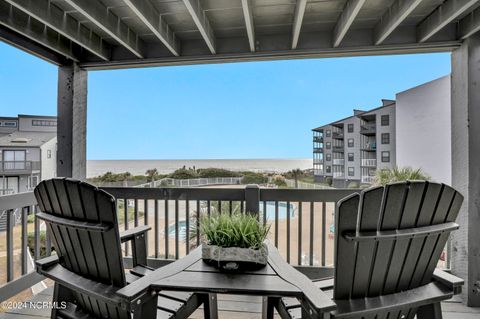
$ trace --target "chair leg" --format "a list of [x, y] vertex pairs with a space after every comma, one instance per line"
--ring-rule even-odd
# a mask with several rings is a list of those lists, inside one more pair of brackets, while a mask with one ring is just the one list
[[204, 301], [204, 318], [207, 319], [218, 319], [218, 312], [217, 295], [215, 294], [208, 294], [204, 295], [205, 300]]
[[442, 313], [440, 301], [436, 303], [427, 305], [418, 308], [417, 314], [417, 318], [420, 319], [442, 319]]
[[144, 301], [139, 307], [134, 310], [133, 315], [133, 319], [155, 319], [157, 315], [157, 308], [158, 298], [156, 294], [155, 296], [153, 296], [149, 299]]
[[262, 319], [273, 319], [274, 317], [274, 310], [276, 302], [278, 302], [278, 298], [270, 297], [263, 297], [262, 314]]
[[52, 303], [56, 306], [52, 307], [51, 316], [52, 319], [53, 319], [57, 318], [57, 312], [59, 307], [62, 307], [62, 302], [66, 302], [75, 300], [73, 294], [71, 290], [57, 283], [54, 284], [54, 290], [53, 292]]

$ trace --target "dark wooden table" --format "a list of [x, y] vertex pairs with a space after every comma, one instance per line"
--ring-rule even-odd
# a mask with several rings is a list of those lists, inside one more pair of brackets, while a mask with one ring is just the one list
[[[276, 248], [272, 245], [268, 244], [269, 257], [267, 266], [259, 270], [247, 271], [239, 273], [228, 273], [222, 272], [204, 263], [201, 257], [201, 247], [197, 248], [184, 258], [156, 270], [147, 276], [150, 280], [150, 289], [158, 292], [162, 290], [177, 291], [186, 291], [210, 295], [209, 300], [214, 302], [217, 293], [228, 294], [255, 295], [264, 296], [263, 313], [263, 318], [273, 318], [274, 305], [280, 297], [295, 297], [301, 302], [305, 317], [321, 318], [322, 314], [335, 308], [335, 304], [305, 276], [284, 261]], [[207, 307], [217, 303], [213, 302]]]

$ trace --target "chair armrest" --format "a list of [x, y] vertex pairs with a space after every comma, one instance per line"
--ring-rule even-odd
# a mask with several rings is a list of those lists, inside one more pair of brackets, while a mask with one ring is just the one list
[[454, 294], [460, 294], [462, 290], [462, 286], [464, 285], [464, 280], [451, 274], [446, 272], [436, 268], [433, 274], [433, 280], [434, 280], [441, 283], [447, 287], [453, 290]]
[[53, 280], [57, 283], [72, 290], [91, 296], [97, 299], [116, 306], [122, 305], [129, 305], [129, 302], [116, 293], [121, 288], [111, 285], [107, 285], [81, 276], [67, 269], [58, 263], [52, 265], [54, 266], [47, 267], [43, 263], [43, 267], [39, 266], [37, 261], [37, 272]]
[[149, 226], [145, 225], [143, 226], [139, 226], [127, 231], [123, 232], [120, 236], [121, 242], [132, 241], [132, 268], [140, 265], [147, 266], [147, 239], [146, 232], [152, 228]]
[[57, 255], [51, 255], [51, 256], [40, 259], [36, 261], [35, 262], [38, 269], [44, 269], [59, 263], [60, 260], [59, 259]]
[[416, 308], [421, 306], [438, 302], [449, 299], [453, 296], [452, 290], [437, 282], [433, 282], [426, 285], [404, 291], [397, 293], [376, 297], [372, 297], [344, 300], [335, 300], [338, 308], [332, 312], [333, 318], [356, 318], [365, 317], [377, 313], [381, 310], [383, 312], [400, 310], [406, 308]]
[[145, 233], [150, 230], [151, 230], [151, 227], [146, 225], [142, 226], [139, 226], [132, 229], [127, 230], [121, 233], [120, 234], [120, 239], [122, 243], [135, 239], [135, 238], [137, 235], [141, 235]]

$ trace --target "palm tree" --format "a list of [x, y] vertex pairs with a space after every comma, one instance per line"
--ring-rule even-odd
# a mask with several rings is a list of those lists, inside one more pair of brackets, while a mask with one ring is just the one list
[[150, 182], [154, 182], [158, 176], [159, 174], [157, 169], [155, 168], [151, 169], [148, 169], [145, 174], [147, 175], [147, 180]]
[[287, 173], [294, 178], [295, 182], [295, 188], [298, 188], [298, 182], [299, 178], [303, 175], [303, 171], [302, 170], [297, 168], [297, 169], [292, 170]]
[[377, 170], [375, 178], [375, 185], [385, 185], [389, 183], [410, 180], [430, 180], [430, 177], [426, 174], [419, 168], [418, 169], [414, 169], [410, 167], [394, 167], [393, 169], [387, 169]]

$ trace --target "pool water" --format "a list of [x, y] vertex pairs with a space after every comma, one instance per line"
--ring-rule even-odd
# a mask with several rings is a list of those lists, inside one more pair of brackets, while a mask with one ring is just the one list
[[[266, 207], [266, 217], [267, 221], [271, 221], [275, 220], [275, 203], [271, 202], [267, 202]], [[187, 225], [185, 220], [178, 221], [178, 230], [179, 240], [186, 240]], [[278, 219], [283, 220], [287, 218], [288, 209], [287, 208], [287, 203], [283, 202], [278, 202]], [[170, 238], [175, 238], [175, 223], [171, 223], [168, 228], [168, 233]], [[295, 218], [296, 209], [294, 205], [290, 202], [290, 218]], [[263, 216], [263, 205], [260, 205], [260, 216]]]
[[[273, 202], [267, 202], [266, 207], [266, 217], [267, 221], [275, 220], [275, 203]], [[288, 209], [287, 208], [287, 203], [283, 202], [279, 202], [278, 205], [278, 218], [279, 220], [283, 220], [287, 218]], [[294, 218], [296, 210], [294, 205], [290, 202], [290, 218]], [[263, 205], [260, 205], [260, 213], [262, 217], [263, 215]]]

